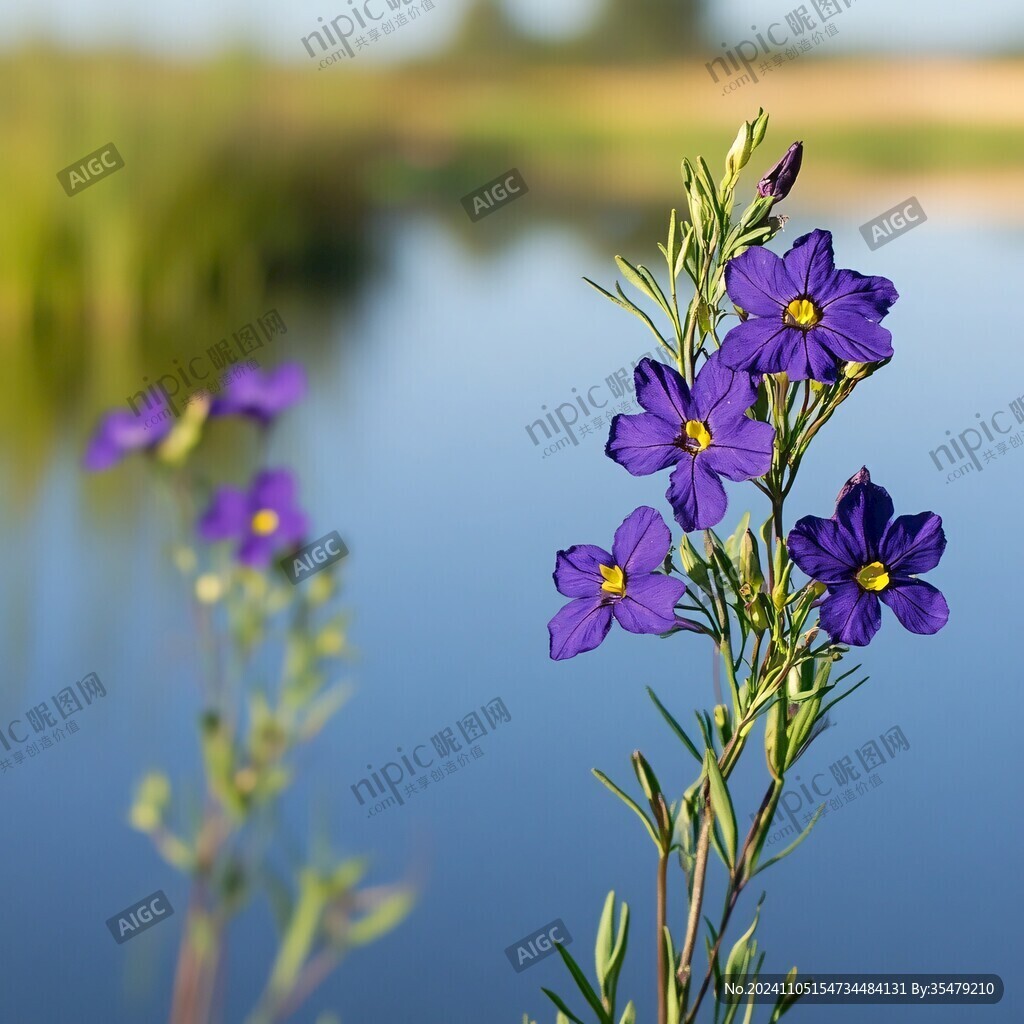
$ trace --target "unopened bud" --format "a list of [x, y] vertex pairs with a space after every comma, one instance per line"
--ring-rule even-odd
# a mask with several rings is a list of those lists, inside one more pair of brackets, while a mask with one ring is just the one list
[[742, 537], [740, 545], [740, 570], [741, 580], [746, 583], [756, 592], [763, 586], [764, 580], [760, 564], [757, 543], [754, 534], [748, 529]]
[[858, 381], [870, 376], [873, 371], [873, 364], [869, 363], [853, 362], [849, 362], [844, 365], [843, 375], [846, 379]]
[[726, 157], [726, 173], [729, 178], [735, 178], [747, 163], [751, 155], [753, 146], [753, 132], [752, 125], [748, 122], [744, 122], [739, 131], [733, 144]]
[[683, 534], [678, 547], [679, 557], [684, 572], [696, 585], [703, 587], [708, 584], [708, 573], [707, 566], [698, 554], [686, 534]]
[[764, 197], [771, 197], [776, 200], [782, 200], [788, 195], [796, 180], [801, 166], [803, 149], [802, 142], [793, 143], [785, 154], [767, 173], [758, 184], [757, 191], [758, 195]]

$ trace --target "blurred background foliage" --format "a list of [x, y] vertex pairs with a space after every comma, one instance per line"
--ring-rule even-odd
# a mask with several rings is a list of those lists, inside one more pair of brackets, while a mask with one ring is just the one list
[[[0, 124], [6, 144], [0, 175], [6, 200], [0, 219], [0, 335], [9, 394], [0, 406], [1, 454], [30, 478], [55, 441], [58, 417], [83, 434], [101, 412], [170, 368], [171, 358], [195, 355], [271, 307], [301, 309], [310, 349], [328, 344], [322, 318], [373, 273], [375, 218], [433, 204], [470, 247], [487, 247], [489, 237], [464, 218], [457, 199], [511, 165], [521, 168], [531, 189], [531, 202], [516, 210], [517, 221], [568, 220], [586, 235], [660, 237], [663, 206], [677, 190], [680, 153], [718, 153], [721, 129], [770, 105], [775, 142], [805, 137], [818, 171], [800, 183], [807, 200], [835, 201], [837, 191], [878, 192], [881, 210], [907, 176], [910, 194], [930, 175], [981, 213], [996, 206], [994, 183], [1007, 175], [1019, 184], [1024, 132], [1019, 104], [1024, 65], [1014, 60], [920, 59], [910, 80], [906, 61], [809, 53], [772, 77], [723, 98], [704, 67], [721, 45], [701, 32], [706, 13], [698, 0], [614, 0], [576, 39], [527, 38], [493, 2], [475, 3], [445, 50], [386, 68], [354, 60], [319, 71], [315, 63], [285, 65], [239, 51], [193, 62], [124, 51], [74, 52], [39, 43], [0, 56]], [[124, 170], [69, 200], [54, 178], [59, 169], [112, 140], [127, 162]]]

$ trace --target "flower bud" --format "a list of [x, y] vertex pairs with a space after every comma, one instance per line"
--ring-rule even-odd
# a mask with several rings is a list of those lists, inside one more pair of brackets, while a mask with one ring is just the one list
[[870, 376], [873, 371], [873, 364], [869, 363], [849, 362], [844, 365], [843, 375], [846, 379], [858, 381]]
[[639, 750], [635, 750], [631, 758], [636, 776], [648, 800], [654, 808], [657, 796], [661, 794], [661, 787], [649, 764]]
[[678, 548], [680, 561], [685, 574], [697, 585], [703, 588], [708, 585], [708, 574], [707, 565], [699, 556], [696, 550], [692, 545], [687, 535], [683, 533]]
[[795, 182], [801, 166], [803, 150], [802, 142], [798, 141], [792, 144], [786, 153], [776, 165], [762, 178], [757, 187], [757, 194], [762, 197], [771, 197], [775, 200], [782, 200], [788, 195]]
[[759, 108], [758, 115], [752, 125], [752, 143], [755, 148], [760, 145], [764, 138], [768, 127], [769, 115], [761, 108]]
[[749, 584], [755, 593], [763, 586], [764, 580], [760, 564], [757, 543], [753, 533], [749, 528], [741, 539], [740, 550], [740, 571], [742, 582]]
[[769, 628], [770, 624], [767, 602], [764, 595], [760, 594], [745, 607], [746, 612], [751, 626], [755, 633], [760, 634], [764, 632]]
[[735, 178], [747, 163], [751, 155], [753, 147], [753, 131], [750, 122], [744, 122], [739, 131], [733, 144], [726, 157], [726, 173], [728, 178]]

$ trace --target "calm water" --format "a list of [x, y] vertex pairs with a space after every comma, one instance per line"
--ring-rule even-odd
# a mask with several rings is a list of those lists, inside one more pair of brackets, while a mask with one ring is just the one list
[[[595, 434], [545, 458], [524, 429], [539, 415], [585, 391], [651, 347], [642, 327], [589, 291], [580, 276], [612, 280], [610, 252], [597, 251], [568, 229], [510, 235], [494, 256], [468, 250], [443, 223], [427, 216], [383, 229], [384, 265], [355, 307], [337, 314], [338, 356], [317, 366], [310, 400], [287, 416], [273, 442], [272, 462], [295, 467], [318, 534], [339, 529], [351, 550], [344, 575], [358, 695], [304, 758], [287, 821], [300, 837], [309, 822], [324, 822], [339, 848], [373, 855], [376, 879], [423, 875], [421, 902], [403, 928], [349, 960], [296, 1016], [303, 1023], [332, 1008], [349, 1024], [410, 1020], [427, 1024], [519, 1024], [523, 1010], [551, 1022], [541, 985], [572, 995], [557, 957], [515, 975], [502, 950], [555, 917], [565, 920], [576, 956], [591, 970], [592, 935], [605, 891], [613, 886], [634, 908], [633, 948], [648, 957], [653, 934], [653, 852], [637, 821], [589, 775], [593, 765], [628, 784], [630, 750], [640, 746], [673, 790], [689, 781], [689, 767], [643, 693], [651, 684], [682, 719], [713, 701], [708, 648], [692, 636], [665, 643], [614, 632], [599, 651], [559, 666], [547, 661], [545, 622], [561, 603], [549, 580], [556, 549], [578, 542], [604, 543], [629, 510], [645, 502], [667, 512], [664, 477], [634, 479], [604, 458]], [[1019, 918], [1004, 865], [1018, 847], [1020, 675], [1015, 649], [1023, 536], [1016, 527], [1024, 446], [951, 483], [927, 452], [1024, 393], [1024, 359], [1009, 315], [978, 315], [1011, 295], [1024, 270], [1021, 237], [963, 229], [924, 198], [929, 223], [871, 254], [853, 224], [833, 218], [839, 265], [892, 276], [903, 296], [890, 319], [898, 357], [847, 403], [806, 461], [789, 513], [829, 515], [838, 486], [864, 463], [892, 493], [899, 513], [933, 509], [943, 514], [950, 547], [931, 579], [949, 596], [951, 624], [935, 638], [911, 637], [885, 612], [882, 632], [861, 659], [872, 676], [801, 764], [803, 780], [834, 787], [829, 765], [896, 724], [910, 745], [877, 770], [881, 784], [826, 817], [795, 856], [768, 873], [760, 936], [769, 970], [997, 972], [1008, 984], [1002, 1004], [980, 1010], [932, 1007], [917, 1016], [932, 1022], [1021, 1020], [1014, 941]], [[82, 476], [76, 463], [84, 438], [68, 436], [27, 511], [8, 499], [4, 523], [4, 722], [93, 670], [109, 692], [80, 715], [81, 731], [2, 775], [6, 914], [2, 943], [4, 1022], [151, 1023], [165, 1018], [187, 887], [124, 821], [133, 783], [149, 767], [166, 766], [177, 785], [199, 777], [195, 735], [197, 657], [178, 581], [166, 558], [166, 521], [142, 474], [122, 467], [110, 486]], [[430, 738], [497, 696], [512, 716], [478, 742], [483, 756], [391, 810], [368, 818], [349, 788], [374, 768]], [[273, 926], [262, 902], [246, 913], [231, 942], [228, 1021], [240, 1021], [265, 973]], [[179, 914], [123, 947], [113, 944], [103, 921], [153, 889], [164, 889]], [[650, 979], [634, 959], [619, 989], [651, 1020]], [[760, 796], [762, 764], [754, 749], [738, 796], [753, 811]], [[481, 237], [500, 239], [514, 218], [508, 210], [475, 226]], [[876, 1022], [908, 1020], [905, 1007], [871, 1007]], [[752, 886], [733, 921], [745, 929], [758, 895]], [[863, 1008], [831, 1007], [829, 1021], [863, 1021]], [[754, 490], [732, 485], [732, 524]], [[796, 215], [785, 236], [790, 241], [815, 224]], [[826, 1011], [797, 1008], [787, 1020], [822, 1020]], [[301, 329], [281, 340], [304, 358]], [[679, 932], [685, 910], [677, 898], [670, 911]]]

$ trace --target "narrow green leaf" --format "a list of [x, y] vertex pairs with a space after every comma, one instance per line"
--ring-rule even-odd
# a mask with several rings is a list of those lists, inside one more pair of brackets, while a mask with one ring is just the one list
[[542, 991], [555, 1004], [559, 1011], [567, 1017], [574, 1024], [585, 1024], [580, 1019], [571, 1012], [561, 998], [549, 989], [542, 987]]
[[602, 772], [597, 769], [591, 769], [595, 776], [635, 812], [644, 823], [655, 845], [660, 848], [660, 841], [653, 825], [636, 803], [618, 787]]
[[620, 906], [619, 923], [615, 944], [610, 960], [610, 968], [606, 980], [607, 992], [610, 1006], [614, 1008], [616, 1001], [618, 980], [624, 963], [628, 943], [629, 921], [629, 908], [627, 903], [623, 901]]
[[561, 942], [556, 942], [556, 948], [573, 977], [580, 991], [597, 1016], [601, 1024], [613, 1024], [611, 1019], [584, 973]]
[[809, 834], [821, 815], [824, 808], [824, 804], [822, 804], [803, 832], [797, 838], [797, 839], [777, 855], [771, 858], [759, 867], [756, 871], [752, 873], [751, 878], [760, 873], [790, 854], [800, 845]]
[[710, 788], [711, 803], [716, 819], [721, 827], [728, 858], [727, 863], [731, 869], [735, 868], [737, 851], [737, 827], [734, 809], [726, 784], [713, 751], [709, 751], [706, 759]]
[[650, 697], [667, 723], [698, 763], [703, 764], [703, 757], [677, 721], [659, 700], [651, 687], [647, 687], [647, 691]]
[[680, 1024], [680, 1000], [678, 991], [676, 969], [677, 971], [676, 957], [672, 940], [671, 930], [667, 926], [663, 928], [666, 962], [665, 966], [667, 989], [667, 1024]]
[[611, 963], [614, 938], [613, 932], [615, 893], [613, 889], [607, 895], [599, 922], [595, 945], [595, 960], [596, 976], [603, 995], [607, 996], [606, 981]]
[[654, 290], [638, 269], [620, 256], [616, 255], [615, 262], [620, 272], [627, 281], [652, 300], [661, 303]]
[[823, 716], [833, 707], [852, 693], [870, 678], [866, 676], [854, 685], [847, 691], [832, 701], [821, 710], [821, 716]]

